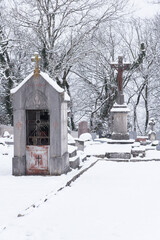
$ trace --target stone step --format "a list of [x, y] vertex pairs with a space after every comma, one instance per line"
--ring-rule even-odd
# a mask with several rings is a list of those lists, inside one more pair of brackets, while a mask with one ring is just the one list
[[68, 145], [68, 148], [69, 158], [75, 157], [77, 154], [77, 147], [76, 146]]
[[79, 156], [75, 156], [70, 158], [69, 159], [69, 163], [71, 168], [74, 169], [78, 168], [80, 164], [80, 161]]
[[140, 156], [145, 157], [145, 154], [146, 152], [144, 148], [142, 148], [138, 147], [140, 148], [136, 147], [138, 148], [134, 148], [131, 150], [131, 154], [134, 156], [132, 157], [136, 157]]
[[84, 141], [79, 139], [75, 139], [76, 145], [78, 149], [78, 150], [83, 151], [84, 151]]
[[77, 154], [79, 156], [80, 160], [80, 162], [83, 162], [87, 160], [87, 158], [86, 154], [82, 151], [79, 151], [78, 149]]
[[127, 159], [130, 159], [131, 157], [131, 153], [129, 152], [108, 152], [105, 154], [105, 158], [106, 157], [109, 159], [125, 159], [123, 160]]

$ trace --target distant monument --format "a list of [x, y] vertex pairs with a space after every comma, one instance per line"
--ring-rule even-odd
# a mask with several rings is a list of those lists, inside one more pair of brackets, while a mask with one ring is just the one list
[[40, 71], [39, 65], [40, 58], [36, 52], [34, 57], [31, 59], [35, 61], [35, 70], [30, 74], [15, 88], [11, 90], [13, 104], [14, 126], [14, 156], [12, 160], [12, 171], [13, 175], [61, 175], [69, 170], [68, 138], [67, 123], [67, 102], [69, 101], [69, 97], [59, 85], [45, 73]]
[[152, 140], [152, 142], [156, 140], [156, 134], [154, 130], [155, 122], [154, 118], [151, 118], [149, 122], [150, 128], [149, 134], [148, 135], [151, 142]]
[[118, 72], [117, 77], [118, 89], [118, 93], [117, 97], [116, 102], [111, 110], [111, 111], [113, 118], [113, 131], [111, 137], [114, 140], [128, 140], [129, 138], [129, 134], [127, 131], [127, 115], [130, 110], [128, 109], [126, 104], [124, 103], [123, 84], [123, 72], [128, 69], [129, 69], [130, 65], [130, 63], [125, 63], [123, 62], [123, 58], [124, 57], [120, 56], [118, 58], [118, 63], [112, 63], [110, 64], [112, 68], [116, 69]]

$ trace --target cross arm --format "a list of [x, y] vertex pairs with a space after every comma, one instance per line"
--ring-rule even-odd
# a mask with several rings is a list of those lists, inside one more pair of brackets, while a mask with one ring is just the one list
[[110, 63], [111, 68], [113, 68], [117, 70], [118, 72], [118, 64], [116, 63]]

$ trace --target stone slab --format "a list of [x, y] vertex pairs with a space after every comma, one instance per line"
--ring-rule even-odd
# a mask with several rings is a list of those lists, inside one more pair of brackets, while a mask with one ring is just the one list
[[127, 152], [108, 152], [105, 154], [105, 158], [106, 157], [109, 159], [130, 159], [131, 157], [131, 153]]
[[134, 147], [136, 148], [132, 148], [131, 153], [133, 156], [134, 157], [135, 157], [142, 155], [140, 156], [145, 157], [146, 153], [145, 148], [139, 147]]
[[133, 139], [123, 140], [119, 140], [109, 139], [107, 141], [108, 144], [132, 144], [136, 141]]

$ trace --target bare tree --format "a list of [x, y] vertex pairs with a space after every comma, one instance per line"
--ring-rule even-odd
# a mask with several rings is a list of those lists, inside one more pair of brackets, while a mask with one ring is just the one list
[[88, 49], [85, 48], [86, 43], [88, 44], [92, 35], [93, 35], [102, 23], [110, 24], [111, 21], [116, 19], [124, 14], [123, 10], [127, 7], [128, 0], [115, 0], [111, 1], [105, 0], [106, 1], [92, 0], [55, 0], [57, 1], [49, 0], [38, 0], [34, 1], [28, 0], [22, 0], [20, 1], [14, 0], [15, 5], [11, 12], [12, 20], [12, 25], [16, 33], [17, 27], [20, 32], [25, 33], [20, 36], [19, 40], [22, 44], [29, 42], [31, 47], [28, 48], [29, 52], [25, 54], [31, 54], [31, 50], [35, 49], [37, 51], [41, 52], [42, 58], [42, 69], [48, 72], [51, 76], [55, 78], [58, 84], [67, 90], [71, 96], [68, 81], [69, 75], [76, 66], [88, 53]]
[[[7, 33], [5, 30], [5, 23], [3, 19], [2, 12], [3, 7], [1, 5], [0, 20], [0, 83], [1, 85], [0, 90], [1, 94], [0, 99], [0, 107], [1, 111], [0, 116], [0, 122], [3, 123], [5, 122], [7, 124], [12, 123], [12, 106], [10, 96], [10, 89], [12, 88], [13, 84], [13, 73], [12, 71], [13, 67], [11, 63], [9, 53], [10, 41], [8, 38]], [[2, 4], [3, 6], [3, 2], [1, 1], [0, 1], [0, 5]]]
[[[105, 126], [106, 131], [110, 132], [110, 111], [115, 101], [116, 96], [117, 92], [117, 87], [116, 76], [112, 70], [111, 71], [110, 62], [115, 58], [115, 54], [119, 45], [119, 41], [118, 38], [115, 38], [115, 33], [111, 23], [107, 27], [105, 23], [92, 35], [91, 42], [87, 49], [89, 50], [84, 59], [82, 59], [74, 70], [70, 70], [73, 74], [71, 76], [72, 82], [76, 80], [77, 84], [75, 90], [74, 84], [71, 84], [72, 92], [74, 92], [73, 98], [74, 100], [73, 106], [77, 121], [83, 117], [84, 115], [87, 116], [90, 121], [90, 125], [91, 129], [95, 131], [99, 128], [103, 128]], [[81, 90], [79, 89], [83, 89], [83, 96]]]
[[[128, 35], [122, 34], [121, 35], [126, 46], [126, 52], [128, 52], [128, 56], [133, 59], [133, 63], [130, 71], [126, 79], [126, 85], [130, 81], [127, 88], [128, 98], [128, 103], [132, 103], [133, 109], [133, 124], [134, 130], [138, 130], [142, 134], [146, 134], [150, 117], [153, 117], [151, 109], [152, 107], [153, 101], [155, 101], [154, 94], [155, 90], [154, 86], [156, 81], [157, 64], [156, 62], [158, 58], [159, 53], [158, 46], [158, 40], [157, 36], [158, 30], [155, 26], [153, 20], [145, 20], [135, 19], [130, 22], [130, 26], [132, 34]], [[141, 51], [138, 56], [137, 52], [141, 45]]]

